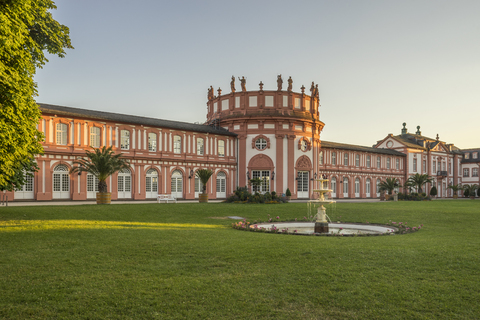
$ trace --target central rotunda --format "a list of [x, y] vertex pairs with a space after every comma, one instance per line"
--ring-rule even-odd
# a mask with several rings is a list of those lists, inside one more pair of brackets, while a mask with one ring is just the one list
[[318, 86], [312, 82], [310, 89], [310, 94], [305, 93], [306, 88], [302, 85], [300, 94], [292, 91], [293, 81], [289, 76], [287, 90], [283, 90], [283, 78], [278, 74], [277, 79], [277, 90], [264, 90], [262, 81], [258, 85], [260, 90], [248, 91], [245, 77], [239, 78], [241, 90], [237, 91], [235, 87], [235, 77], [232, 76], [230, 93], [222, 95], [222, 90], [218, 88], [216, 97], [212, 85], [208, 91], [208, 99], [207, 124], [226, 129], [238, 135], [237, 145], [238, 165], [237, 176], [238, 186], [247, 186], [250, 179], [258, 178], [262, 180], [258, 191], [262, 193], [274, 191], [278, 194], [285, 193], [288, 187], [292, 194], [292, 199], [304, 199], [315, 198], [313, 191], [318, 169], [320, 145], [320, 134], [325, 124], [319, 120], [319, 101]]

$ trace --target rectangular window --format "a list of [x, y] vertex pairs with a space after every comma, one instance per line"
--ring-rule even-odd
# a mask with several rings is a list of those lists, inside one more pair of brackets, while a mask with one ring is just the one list
[[448, 165], [449, 169], [447, 170], [449, 170], [449, 174], [452, 174], [452, 164], [453, 163], [449, 162], [449, 167]]
[[465, 159], [469, 159], [469, 153], [465, 153], [464, 156]]
[[324, 155], [322, 150], [319, 155], [319, 165], [323, 165], [324, 163]]
[[478, 177], [478, 168], [472, 168], [472, 177]]
[[130, 132], [127, 130], [121, 130], [121, 149], [124, 150], [129, 150], [130, 148]]
[[68, 127], [66, 124], [58, 123], [57, 122], [56, 129], [56, 144], [59, 145], [67, 145], [67, 133]]
[[253, 186], [253, 191], [256, 192], [262, 193], [269, 192], [269, 191], [270, 171], [268, 171], [252, 170], [252, 175], [254, 179], [258, 178], [262, 180], [260, 186]]
[[332, 152], [331, 160], [332, 164], [332, 165], [336, 165], [336, 152]]
[[473, 159], [477, 159], [478, 157], [478, 152], [474, 152], [473, 154], [472, 152], [472, 157]]
[[367, 168], [370, 168], [371, 166], [371, 157], [369, 154], [367, 157]]
[[377, 158], [377, 168], [381, 168], [381, 159], [379, 155]]
[[423, 172], [425, 173], [426, 171], [426, 160], [423, 160], [422, 171]]
[[357, 153], [357, 155], [355, 155], [355, 166], [358, 167], [360, 166], [360, 157]]
[[432, 171], [435, 175], [436, 173], [436, 161], [433, 161], [433, 166], [432, 170], [433, 169]]
[[399, 159], [396, 159], [396, 169], [399, 170], [399, 163], [400, 163]]
[[223, 140], [219, 140], [218, 143], [218, 156], [220, 157], [224, 157], [225, 155], [225, 141]]
[[202, 155], [203, 157], [204, 153], [204, 139], [202, 138], [197, 138], [197, 155]]
[[387, 169], [390, 169], [391, 167], [391, 162], [390, 164], [391, 160], [388, 156], [387, 161]]
[[174, 153], [176, 154], [180, 154], [181, 152], [181, 137], [177, 135], [175, 135], [174, 138]]
[[469, 168], [464, 168], [463, 171], [463, 177], [469, 177]]
[[148, 150], [152, 152], [156, 152], [157, 148], [157, 135], [154, 133], [149, 133], [148, 136]]
[[91, 127], [90, 130], [90, 146], [95, 148], [99, 148], [100, 146], [100, 128], [96, 127]]
[[413, 171], [416, 172], [417, 172], [417, 159], [413, 159]]
[[348, 166], [348, 159], [349, 161], [348, 157], [348, 153], [344, 153], [344, 166]]

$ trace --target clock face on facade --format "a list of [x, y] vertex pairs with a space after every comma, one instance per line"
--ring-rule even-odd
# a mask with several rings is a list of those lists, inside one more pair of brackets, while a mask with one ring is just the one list
[[307, 147], [307, 143], [304, 139], [301, 143], [301, 149], [302, 151], [306, 151], [308, 146]]
[[390, 148], [393, 146], [393, 142], [392, 141], [388, 141], [387, 143], [387, 147]]

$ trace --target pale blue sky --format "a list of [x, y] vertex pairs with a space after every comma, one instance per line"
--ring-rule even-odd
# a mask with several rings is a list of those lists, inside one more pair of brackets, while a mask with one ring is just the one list
[[390, 133], [399, 134], [404, 121], [411, 133], [420, 124], [422, 134], [434, 138], [438, 132], [441, 140], [465, 148], [480, 147], [478, 125], [480, 117], [480, 1], [403, 0], [399, 1], [236, 1], [56, 0], [57, 10], [53, 11], [54, 18], [69, 27], [74, 50], [68, 50], [65, 59], [50, 56], [50, 61], [36, 76], [39, 93], [38, 102], [105, 111], [190, 122], [204, 122], [206, 115], [207, 88], [211, 85], [216, 89], [220, 87], [228, 94], [231, 75], [247, 77], [247, 90], [257, 90], [260, 80], [265, 84], [264, 89], [276, 89], [276, 75], [292, 76], [294, 91], [299, 92], [302, 84], [308, 88], [312, 81], [319, 84], [321, 104], [320, 119], [326, 124], [320, 139], [369, 146]]

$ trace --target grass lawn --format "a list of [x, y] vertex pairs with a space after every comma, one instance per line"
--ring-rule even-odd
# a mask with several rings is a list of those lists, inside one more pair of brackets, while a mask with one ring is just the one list
[[411, 226], [423, 224], [423, 229], [413, 234], [369, 237], [320, 237], [257, 233], [234, 230], [226, 216], [240, 215], [250, 221], [278, 216], [282, 219], [302, 219], [306, 212], [306, 203], [294, 203], [275, 205], [213, 204], [144, 204], [17, 207], [0, 207], [0, 319], [301, 319], [480, 319], [480, 201], [446, 201], [426, 202], [352, 203], [337, 204], [335, 211], [329, 213], [333, 221], [356, 222], [386, 223], [390, 220], [407, 223]]

